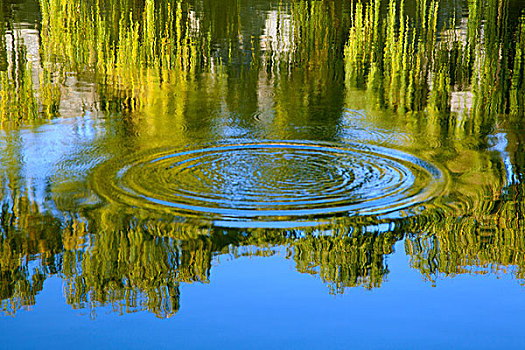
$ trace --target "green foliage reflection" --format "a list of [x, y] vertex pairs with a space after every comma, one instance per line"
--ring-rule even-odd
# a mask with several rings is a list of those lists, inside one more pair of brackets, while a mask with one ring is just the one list
[[[11, 42], [12, 49], [9, 53], [8, 58], [8, 68], [4, 71], [0, 71], [0, 120], [2, 123], [9, 122], [19, 123], [24, 121], [37, 119], [38, 111], [36, 95], [34, 88], [32, 63], [27, 59], [27, 51], [22, 38], [13, 35]], [[1, 33], [5, 40], [5, 34]]]
[[496, 198], [485, 201], [483, 206], [468, 216], [459, 217], [446, 215], [441, 216], [438, 211], [433, 215], [421, 218], [414, 226], [414, 231], [407, 238], [405, 245], [406, 251], [411, 257], [411, 265], [420, 271], [428, 279], [434, 281], [440, 277], [465, 273], [483, 274], [490, 273], [513, 273], [522, 284], [525, 279], [525, 239], [523, 227], [524, 223], [523, 186], [517, 186], [513, 185], [507, 189], [505, 196], [510, 196], [519, 199], [509, 201], [508, 198]]
[[45, 62], [53, 67], [53, 71], [63, 76], [70, 72], [94, 75], [101, 88], [100, 94], [104, 97], [101, 109], [133, 110], [146, 106], [154, 95], [150, 92], [165, 84], [183, 84], [191, 78], [197, 68], [205, 64], [208, 50], [205, 37], [193, 35], [192, 23], [180, 1], [169, 1], [157, 2], [148, 0], [143, 3], [102, 1], [94, 3], [47, 0], [41, 0], [42, 17], [42, 57]]
[[[287, 247], [286, 256], [294, 261], [299, 272], [317, 275], [328, 284], [332, 293], [343, 293], [346, 288], [360, 286], [367, 288], [379, 287], [388, 272], [384, 256], [393, 252], [393, 244], [403, 236], [393, 233], [366, 232], [361, 223], [351, 222], [330, 225], [322, 229], [284, 231], [274, 230], [253, 230], [246, 232], [235, 230], [220, 230], [186, 224], [177, 224], [161, 219], [126, 219], [114, 213], [103, 211], [98, 216], [87, 219], [71, 218], [60, 221], [51, 216], [41, 213], [37, 207], [27, 208], [32, 202], [24, 200], [25, 206], [18, 204], [12, 208], [5, 206], [2, 216], [2, 238], [0, 242], [0, 271], [2, 275], [1, 296], [3, 312], [14, 314], [20, 307], [32, 305], [46, 278], [56, 274], [65, 280], [66, 302], [75, 308], [88, 308], [94, 316], [98, 306], [110, 305], [116, 313], [125, 313], [146, 310], [162, 318], [172, 316], [179, 310], [180, 283], [209, 283], [212, 263], [221, 257], [266, 256], [273, 255], [279, 247]], [[330, 231], [335, 235], [325, 236]]]
[[[42, 17], [38, 60], [29, 56], [22, 31], [12, 28], [5, 16], [8, 6], [0, 0], [0, 121], [17, 125], [60, 115], [69, 79], [94, 85], [96, 101], [117, 136], [99, 141], [106, 158], [123, 156], [131, 149], [114, 147], [132, 139], [133, 150], [157, 147], [156, 131], [168, 129], [170, 147], [189, 144], [197, 136], [204, 140], [220, 124], [229, 129], [259, 127], [250, 115], [267, 112], [271, 139], [298, 139], [305, 136], [303, 126], [322, 129], [322, 134], [305, 134], [309, 139], [336, 140], [345, 96], [360, 88], [380, 109], [400, 112], [389, 117], [443, 149], [422, 151], [448, 171], [453, 182], [427, 212], [415, 218], [379, 221], [374, 218], [348, 218], [314, 229], [278, 230], [224, 230], [191, 223], [178, 223], [172, 218], [156, 218], [160, 214], [109, 205], [94, 209], [64, 208], [57, 199], [49, 208], [34, 199], [20, 160], [24, 158], [15, 136], [7, 139], [1, 157], [0, 301], [4, 312], [14, 314], [19, 308], [32, 306], [47, 277], [55, 275], [65, 279], [66, 302], [76, 309], [110, 305], [119, 313], [147, 310], [163, 318], [178, 312], [181, 283], [209, 283], [212, 266], [220, 257], [267, 256], [285, 250], [299, 272], [318, 276], [334, 294], [359, 285], [368, 289], [380, 287], [389, 271], [384, 257], [392, 253], [395, 243], [403, 239], [413, 267], [431, 280], [444, 275], [512, 270], [519, 281], [525, 278], [523, 227], [523, 137], [505, 134], [508, 143], [506, 165], [497, 151], [479, 152], [489, 148], [487, 137], [506, 119], [517, 123], [508, 129], [521, 131], [525, 102], [525, 16], [505, 0], [467, 1], [468, 17], [452, 12], [445, 1], [425, 0], [409, 1], [296, 1], [281, 4], [276, 12], [279, 28], [288, 28], [287, 36], [279, 37], [282, 45], [263, 47], [258, 30], [247, 40], [241, 1], [94, 1], [39, 0]], [[71, 198], [75, 183], [46, 189], [46, 196]], [[211, 120], [216, 115], [229, 117], [228, 122]], [[504, 171], [512, 166], [515, 179]], [[169, 121], [152, 116], [169, 116]]]
[[358, 2], [352, 12], [352, 23], [345, 51], [347, 82], [350, 86], [366, 87], [378, 104], [403, 112], [424, 110], [450, 113], [452, 99], [460, 96], [459, 91], [471, 95], [472, 102], [462, 101], [470, 106], [465, 110], [474, 118], [482, 118], [490, 115], [510, 113], [515, 116], [522, 115], [524, 111], [522, 102], [524, 74], [522, 64], [523, 58], [523, 28], [524, 18], [509, 11], [509, 0], [491, 0], [485, 4], [477, 0], [468, 2], [468, 17], [466, 23], [456, 23], [457, 14], [440, 15], [440, 2], [425, 0], [416, 1], [415, 13], [406, 14], [405, 10], [407, 6], [405, 2], [376, 0], [366, 3]]

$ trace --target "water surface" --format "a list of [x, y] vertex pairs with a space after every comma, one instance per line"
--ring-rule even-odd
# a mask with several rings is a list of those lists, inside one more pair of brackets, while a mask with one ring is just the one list
[[523, 155], [525, 47], [525, 4], [521, 1], [338, 1], [101, 1], [93, 3], [50, 0], [16, 2], [0, 1], [0, 291], [2, 347], [60, 346], [135, 347], [337, 348], [341, 347], [380, 348], [524, 348], [520, 326], [524, 320]]

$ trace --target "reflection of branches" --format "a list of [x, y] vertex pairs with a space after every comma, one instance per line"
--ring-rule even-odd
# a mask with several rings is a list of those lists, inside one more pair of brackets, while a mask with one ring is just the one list
[[[4, 311], [13, 313], [21, 306], [34, 304], [36, 295], [42, 288], [43, 282], [49, 275], [58, 274], [66, 280], [66, 301], [75, 308], [94, 308], [110, 304], [116, 312], [123, 313], [146, 310], [160, 317], [170, 317], [179, 310], [180, 283], [209, 283], [212, 260], [221, 255], [233, 257], [273, 255], [275, 247], [284, 246], [288, 248], [299, 272], [317, 275], [329, 285], [332, 293], [342, 293], [347, 288], [362, 286], [369, 289], [379, 287], [389, 271], [384, 256], [392, 253], [394, 244], [405, 237], [402, 232], [409, 232], [405, 242], [407, 252], [411, 257], [411, 265], [431, 279], [440, 274], [444, 275], [488, 271], [515, 266], [517, 278], [524, 279], [523, 265], [525, 248], [522, 219], [523, 206], [505, 198], [483, 201], [469, 216], [439, 215], [439, 210], [430, 211], [422, 216], [396, 222], [395, 229], [384, 229], [379, 232], [367, 230], [379, 222], [370, 219], [348, 218], [319, 228], [287, 231], [277, 230], [222, 230], [185, 223], [175, 223], [168, 218], [155, 218], [143, 212], [128, 218], [116, 207], [112, 213], [106, 208], [95, 211], [86, 219], [58, 219], [38, 212], [26, 198], [12, 207], [5, 206], [2, 215], [2, 241], [0, 247], [0, 264], [2, 277], [1, 294]], [[508, 196], [522, 196], [520, 187], [509, 187]], [[40, 262], [39, 267], [31, 270], [36, 264], [29, 263], [33, 258]]]
[[[452, 275], [464, 273], [485, 273], [511, 270], [519, 280], [525, 280], [525, 246], [523, 214], [525, 208], [523, 204], [523, 185], [508, 187], [506, 196], [513, 197], [487, 201], [469, 216], [460, 216], [448, 215], [438, 218], [431, 216], [418, 233], [418, 224], [414, 228], [415, 233], [408, 236], [405, 245], [407, 252], [411, 257], [411, 265], [422, 272], [428, 279], [434, 279], [439, 275]], [[422, 217], [419, 223], [426, 221]]]
[[1, 126], [12, 125], [17, 125], [40, 118], [52, 117], [56, 115], [59, 103], [60, 93], [58, 86], [54, 83], [48, 70], [44, 69], [40, 71], [33, 61], [38, 61], [38, 57], [30, 57], [28, 50], [24, 42], [27, 32], [21, 29], [15, 29], [10, 17], [11, 7], [2, 1], [0, 5], [0, 120]]
[[[92, 307], [109, 303], [122, 312], [130, 312], [137, 308], [146, 309], [162, 317], [167, 317], [175, 313], [179, 307], [179, 292], [178, 287], [180, 281], [194, 278], [206, 281], [207, 266], [209, 260], [201, 248], [191, 252], [197, 255], [187, 258], [175, 244], [166, 239], [156, 238], [143, 232], [132, 230], [124, 230], [116, 232], [103, 232], [95, 238], [91, 248], [76, 256], [65, 256], [64, 260], [75, 267], [68, 267], [69, 272], [78, 271], [64, 276], [67, 281], [66, 291], [68, 303], [76, 307]], [[191, 261], [188, 265], [187, 259]]]
[[387, 233], [355, 233], [343, 236], [323, 236], [319, 237], [309, 236], [303, 239], [296, 240], [293, 244], [295, 251], [294, 258], [297, 270], [303, 273], [318, 274], [324, 282], [329, 283], [332, 293], [343, 293], [344, 289], [350, 287], [363, 286], [368, 289], [379, 287], [388, 272], [384, 259], [385, 255], [393, 253], [393, 245], [403, 236], [389, 232]]
[[61, 269], [57, 254], [62, 250], [60, 234], [60, 224], [57, 219], [50, 215], [42, 214], [26, 195], [16, 199], [12, 205], [5, 203], [2, 206], [0, 221], [0, 299], [3, 311], [9, 314], [14, 314], [19, 308], [34, 305], [36, 294], [42, 290], [44, 281], [48, 275], [56, 274]]
[[106, 110], [119, 111], [132, 111], [148, 104], [151, 97], [151, 89], [170, 82], [183, 84], [204, 61], [207, 54], [205, 42], [197, 42], [195, 37], [191, 35], [191, 24], [181, 6], [181, 2], [158, 2], [147, 0], [142, 4], [136, 6], [129, 4], [116, 6], [110, 1], [93, 4], [88, 2], [80, 2], [73, 7], [69, 1], [59, 0], [41, 0], [42, 18], [42, 60], [62, 75], [72, 71], [82, 75], [93, 74], [100, 85], [102, 98], [101, 107]]
[[[415, 15], [405, 15], [405, 2], [376, 0], [365, 4], [358, 3], [352, 11], [352, 24], [345, 52], [346, 78], [348, 86], [365, 88], [380, 105], [399, 111], [416, 111], [425, 110], [430, 113], [403, 114], [425, 131], [426, 138], [439, 130], [435, 138], [442, 144], [454, 139], [455, 145], [441, 154], [440, 163], [448, 169], [454, 183], [435, 203], [439, 209], [418, 217], [415, 225], [408, 228], [409, 235], [406, 241], [406, 250], [412, 257], [412, 265], [430, 279], [440, 274], [478, 273], [513, 267], [518, 278], [523, 279], [523, 254], [521, 193], [523, 186], [519, 184], [505, 185], [505, 167], [498, 157], [470, 149], [474, 144], [487, 148], [483, 141], [493, 129], [499, 115], [504, 114], [520, 118], [523, 113], [525, 42], [523, 32], [525, 17], [510, 13], [507, 1], [491, 0], [484, 7], [480, 1], [470, 1], [468, 17], [465, 24], [456, 25], [454, 18], [449, 24], [438, 23], [439, 3], [434, 1], [419, 1]], [[380, 15], [385, 6], [389, 9], [384, 17]], [[454, 154], [447, 160], [446, 151]], [[518, 194], [513, 198], [508, 198], [509, 193]], [[520, 168], [518, 160], [514, 167]], [[467, 99], [459, 101], [462, 96]]]
[[[467, 112], [478, 126], [487, 118], [491, 121], [494, 114], [509, 113], [516, 116], [523, 114], [524, 79], [523, 62], [525, 58], [525, 37], [523, 33], [524, 17], [520, 17], [518, 25], [510, 18], [507, 0], [490, 0], [484, 7], [479, 0], [468, 2], [469, 11], [466, 28], [456, 24], [455, 18], [441, 30], [442, 23], [438, 22], [439, 3], [433, 0], [416, 1], [416, 15], [405, 15], [405, 2], [394, 0], [388, 2], [376, 0], [365, 4], [358, 2], [351, 14], [352, 24], [345, 52], [347, 83], [351, 86], [366, 87], [380, 104], [396, 110], [405, 111], [425, 110], [443, 112]], [[381, 11], [388, 6], [385, 17]]]
[[[33, 86], [33, 75], [31, 63], [27, 58], [27, 50], [19, 33], [16, 37], [13, 34], [11, 42], [12, 49], [8, 57], [8, 69], [5, 71], [0, 71], [0, 120], [2, 123], [7, 122], [13, 122], [18, 123], [36, 118], [38, 114], [37, 102], [35, 92]], [[3, 36], [0, 40], [5, 40]]]
[[[212, 260], [221, 254], [231, 257], [248, 256], [268, 256], [274, 254], [274, 247], [285, 246], [289, 248], [300, 272], [319, 274], [323, 281], [334, 287], [333, 292], [343, 292], [345, 288], [362, 285], [367, 288], [378, 287], [388, 271], [384, 263], [384, 255], [392, 252], [392, 246], [400, 237], [394, 234], [363, 233], [362, 224], [350, 223], [326, 227], [327, 232], [339, 232], [332, 236], [312, 235], [324, 230], [303, 231], [255, 230], [248, 232], [213, 229], [148, 217], [144, 219], [130, 219], [115, 213], [103, 212], [86, 220], [71, 218], [58, 220], [33, 208], [29, 200], [24, 200], [15, 207], [4, 206], [2, 214], [2, 238], [0, 249], [1, 296], [4, 311], [13, 313], [21, 306], [34, 304], [36, 295], [42, 288], [44, 279], [56, 273], [64, 278], [67, 302], [75, 308], [93, 308], [110, 304], [116, 312], [123, 313], [146, 310], [160, 317], [170, 317], [179, 310], [179, 283], [209, 283]], [[31, 260], [39, 261], [39, 267], [31, 269], [35, 265]]]

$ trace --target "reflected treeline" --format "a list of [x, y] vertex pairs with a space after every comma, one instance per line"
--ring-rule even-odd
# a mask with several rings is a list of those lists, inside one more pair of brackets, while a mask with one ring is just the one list
[[250, 256], [268, 256], [279, 252], [280, 247], [287, 247], [286, 257], [294, 260], [298, 271], [319, 276], [330, 288], [332, 293], [342, 293], [346, 288], [361, 286], [368, 288], [379, 287], [388, 272], [384, 256], [393, 252], [393, 246], [404, 234], [389, 232], [379, 232], [372, 219], [355, 220], [329, 225], [322, 228], [285, 231], [260, 229], [246, 231], [220, 229], [172, 222], [169, 218], [152, 218], [149, 212], [130, 217], [109, 212], [105, 209], [86, 219], [68, 217], [60, 220], [43, 212], [26, 198], [11, 208], [4, 204], [1, 220], [2, 234], [0, 241], [1, 300], [3, 313], [14, 314], [19, 308], [34, 305], [36, 296], [42, 289], [46, 278], [56, 275], [64, 280], [67, 303], [75, 308], [91, 310], [94, 316], [98, 306], [111, 306], [115, 312], [124, 313], [146, 310], [160, 317], [170, 317], [179, 310], [180, 283], [209, 283], [211, 266], [224, 257], [228, 259]]
[[[367, 2], [358, 2], [352, 12], [352, 24], [345, 52], [347, 81], [350, 86], [365, 87], [379, 104], [402, 112], [423, 110], [443, 112], [466, 112], [473, 118], [492, 118], [499, 114], [524, 115], [523, 98], [525, 94], [523, 83], [525, 77], [523, 68], [525, 40], [524, 34], [525, 16], [519, 9], [511, 8], [513, 2], [506, 0], [478, 0], [458, 3], [455, 8], [445, 7], [449, 2], [422, 0], [415, 2], [415, 10], [408, 2], [393, 0], [374, 0]], [[468, 7], [468, 17], [463, 17], [462, 5]]]
[[[180, 91], [189, 91], [198, 72], [212, 72], [223, 63], [241, 65], [250, 62], [251, 82], [260, 85], [265, 79], [275, 105], [281, 107], [274, 112], [276, 124], [293, 114], [311, 118], [322, 116], [327, 125], [334, 120], [344, 92], [341, 82], [344, 78], [349, 86], [366, 88], [378, 105], [400, 111], [457, 112], [494, 123], [494, 114], [522, 115], [524, 103], [525, 17], [512, 1], [506, 0], [447, 1], [421, 0], [414, 2], [375, 0], [364, 2], [291, 1], [273, 5], [270, 11], [257, 13], [253, 20], [245, 20], [243, 1], [229, 0], [220, 3], [165, 0], [74, 2], [59, 0], [39, 0], [42, 17], [40, 29], [39, 62], [37, 69], [31, 69], [21, 36], [13, 26], [11, 18], [0, 18], [0, 66], [2, 73], [2, 118], [34, 118], [39, 115], [54, 116], [60, 109], [60, 86], [71, 85], [71, 78], [96, 85], [97, 95], [92, 97], [102, 110], [131, 111], [158, 103], [160, 88], [172, 87]], [[301, 105], [293, 102], [295, 90], [306, 94]], [[334, 106], [334, 111], [320, 112], [314, 108], [319, 105]], [[1, 6], [10, 14], [10, 5], [2, 0]], [[228, 74], [238, 74], [238, 68], [228, 70]], [[236, 93], [236, 85], [227, 93]]]
[[41, 208], [30, 200], [28, 195], [21, 195], [16, 197], [12, 203], [2, 202], [0, 226], [0, 304], [3, 312], [12, 313], [22, 307], [28, 307], [35, 304], [35, 295], [42, 290], [44, 281], [49, 276], [57, 273], [61, 269], [60, 254], [63, 250], [62, 238], [60, 234], [62, 224], [52, 215], [42, 213]]
[[16, 124], [26, 121], [34, 120], [39, 116], [39, 111], [36, 93], [34, 89], [32, 64], [27, 58], [27, 50], [19, 31], [12, 32], [10, 36], [10, 49], [6, 50], [6, 33], [0, 27], [0, 34], [4, 39], [3, 47], [6, 61], [4, 68], [0, 73], [0, 120], [4, 125], [7, 121]]
[[[394, 252], [394, 244], [405, 239], [405, 249], [411, 260], [411, 265], [432, 281], [439, 277], [464, 273], [513, 272], [518, 280], [525, 279], [525, 241], [523, 237], [523, 206], [501, 198], [487, 199], [483, 208], [470, 216], [461, 217], [444, 215], [441, 209], [413, 218], [391, 222], [379, 222], [369, 218], [344, 219], [318, 228], [289, 230], [274, 230], [256, 229], [244, 231], [213, 228], [185, 223], [175, 223], [169, 218], [152, 218], [152, 212], [135, 213], [131, 216], [121, 214], [121, 208], [103, 209], [90, 213], [87, 218], [67, 217], [60, 219], [43, 212], [25, 196], [12, 206], [4, 204], [1, 219], [0, 263], [2, 311], [13, 315], [19, 308], [33, 305], [47, 278], [56, 274], [64, 280], [67, 303], [75, 308], [91, 310], [94, 316], [98, 306], [111, 306], [115, 312], [124, 313], [146, 310], [160, 317], [170, 317], [179, 311], [180, 283], [207, 283], [213, 278], [210, 268], [221, 260], [251, 256], [269, 256], [280, 252], [294, 261], [297, 271], [318, 276], [329, 288], [331, 293], [343, 293], [348, 288], [361, 286], [368, 289], [380, 287], [389, 272], [385, 257]], [[522, 198], [522, 187], [509, 187], [509, 196]]]
[[[188, 115], [194, 115], [195, 108], [205, 116], [224, 112], [223, 101], [231, 114], [264, 116], [273, 121], [277, 134], [284, 124], [301, 124], [312, 120], [335, 127], [340, 115], [340, 106], [344, 98], [344, 68], [343, 51], [350, 22], [348, 10], [351, 1], [331, 2], [296, 1], [272, 4], [271, 11], [258, 11], [248, 21], [245, 4], [238, 0], [217, 2], [171, 1], [122, 1], [74, 2], [59, 0], [39, 0], [42, 18], [39, 30], [39, 59], [37, 67], [33, 67], [33, 81], [22, 86], [34, 87], [26, 93], [33, 97], [34, 105], [27, 105], [31, 99], [18, 99], [25, 102], [27, 111], [42, 110], [47, 117], [70, 112], [60, 104], [67, 98], [67, 105], [75, 104], [79, 113], [86, 109], [95, 109], [115, 113], [147, 115], [151, 113], [160, 114], [164, 110], [174, 114], [182, 126], [186, 125]], [[72, 87], [95, 89], [93, 94], [78, 96]], [[198, 103], [191, 100], [193, 92], [198, 90], [203, 97]], [[18, 58], [23, 61], [30, 59], [25, 53]], [[320, 105], [331, 106], [329, 110], [321, 109]], [[217, 101], [208, 107], [205, 101]]]
[[194, 74], [196, 69], [207, 63], [209, 55], [206, 36], [196, 34], [198, 24], [193, 20], [181, 1], [119, 1], [75, 2], [56, 0], [40, 0], [42, 14], [41, 49], [42, 60], [51, 67], [58, 80], [70, 73], [79, 74], [78, 78], [98, 83], [98, 94], [102, 100], [100, 106], [102, 110], [119, 111], [123, 110], [131, 111], [148, 104], [155, 98], [155, 94], [163, 84], [184, 84]]
[[411, 266], [419, 270], [428, 280], [435, 281], [441, 277], [452, 276], [465, 273], [472, 274], [501, 273], [512, 274], [521, 284], [525, 282], [524, 200], [525, 186], [523, 182], [522, 160], [523, 148], [523, 135], [517, 128], [515, 132], [508, 132], [505, 136], [499, 135], [500, 141], [505, 140], [504, 146], [496, 144], [487, 160], [476, 156], [470, 152], [447, 164], [456, 186], [434, 202], [435, 207], [426, 213], [407, 222], [405, 245], [406, 252], [411, 258]]
[[327, 283], [332, 293], [344, 293], [345, 289], [360, 286], [370, 289], [380, 287], [389, 270], [385, 262], [385, 256], [394, 252], [394, 244], [403, 238], [403, 234], [399, 232], [361, 232], [362, 228], [338, 224], [330, 230], [330, 235], [318, 236], [310, 235], [292, 242], [296, 267], [299, 272], [319, 275], [323, 282]]
[[524, 185], [512, 185], [507, 188], [505, 193], [502, 197], [488, 198], [483, 202], [483, 206], [471, 214], [459, 217], [447, 214], [440, 210], [422, 217], [412, 227], [412, 231], [404, 242], [407, 253], [411, 256], [411, 266], [419, 270], [427, 279], [435, 281], [438, 277], [468, 273], [480, 274], [505, 272], [513, 274], [523, 284], [525, 280], [525, 252], [524, 209], [523, 201]]
[[[367, 2], [337, 1], [295, 1], [278, 3], [259, 18], [247, 20], [242, 1], [87, 1], [40, 0], [39, 58], [30, 57], [24, 40], [28, 33], [13, 25], [8, 2], [0, 0], [0, 121], [22, 123], [61, 114], [69, 85], [88, 84], [95, 92], [90, 101], [67, 98], [69, 102], [83, 107], [88, 101], [115, 119], [107, 121], [108, 142], [97, 140], [102, 159], [157, 146], [155, 135], [169, 129], [169, 147], [190, 144], [196, 133], [204, 140], [216, 127], [235, 131], [267, 120], [271, 139], [301, 139], [301, 126], [309, 126], [307, 138], [334, 140], [348, 88], [364, 88], [377, 105], [399, 111], [422, 112], [389, 117], [405, 121], [406, 127], [430, 135], [442, 144], [453, 141], [436, 158], [448, 170], [453, 184], [426, 214], [404, 220], [379, 222], [371, 218], [347, 218], [313, 229], [281, 230], [225, 230], [159, 218], [153, 213], [108, 206], [75, 213], [77, 201], [65, 209], [55, 200], [53, 211], [40, 205], [43, 200], [23, 189], [22, 153], [2, 154], [1, 173], [0, 299], [3, 312], [14, 314], [18, 309], [33, 305], [47, 278], [59, 275], [64, 281], [67, 303], [78, 309], [109, 305], [122, 314], [145, 309], [161, 317], [170, 317], [179, 310], [180, 284], [211, 281], [211, 268], [219, 257], [268, 256], [287, 249], [285, 256], [293, 260], [299, 272], [317, 275], [335, 294], [357, 285], [368, 289], [380, 287], [389, 271], [384, 257], [393, 252], [394, 244], [403, 239], [413, 267], [432, 280], [441, 275], [512, 269], [519, 280], [525, 279], [523, 227], [523, 154], [521, 134], [504, 136], [519, 146], [483, 152], [490, 146], [486, 136], [494, 130], [499, 114], [508, 114], [520, 119], [524, 112], [525, 17], [507, 0], [466, 1], [467, 17], [447, 1], [422, 0], [414, 2], [371, 0]], [[68, 184], [48, 189], [49, 197], [69, 199], [75, 195]], [[449, 130], [450, 119], [456, 117], [471, 128]], [[18, 140], [7, 140], [8, 148], [17, 144]]]
[[185, 84], [190, 81], [198, 68], [212, 63], [209, 54], [208, 36], [198, 33], [198, 21], [190, 15], [187, 4], [180, 1], [99, 1], [94, 3], [48, 0], [39, 1], [42, 18], [38, 35], [38, 57], [29, 54], [24, 40], [35, 34], [16, 23], [16, 17], [9, 2], [0, 1], [0, 5], [5, 11], [0, 11], [0, 117], [2, 122], [22, 123], [37, 119], [55, 117], [61, 113], [62, 92], [77, 84], [95, 85], [97, 96], [76, 96], [67, 90], [67, 104], [77, 104], [80, 112], [87, 107], [113, 112], [130, 111], [157, 102], [160, 88], [175, 84], [182, 91], [186, 90]]

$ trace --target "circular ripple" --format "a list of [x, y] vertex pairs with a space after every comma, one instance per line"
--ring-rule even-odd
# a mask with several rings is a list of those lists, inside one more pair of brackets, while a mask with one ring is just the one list
[[136, 207], [168, 211], [175, 214], [231, 221], [287, 221], [309, 217], [324, 217], [337, 214], [352, 215], [370, 215], [381, 214], [401, 209], [427, 200], [438, 192], [443, 184], [442, 173], [435, 167], [413, 156], [386, 148], [357, 145], [338, 146], [326, 143], [287, 142], [274, 142], [221, 144], [203, 148], [180, 151], [166, 150], [135, 154], [126, 159], [106, 163], [99, 167], [93, 177], [93, 184], [97, 192], [107, 199]]

